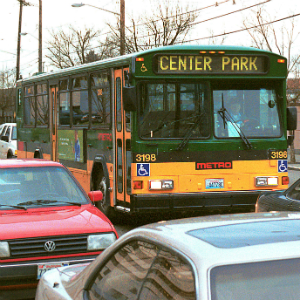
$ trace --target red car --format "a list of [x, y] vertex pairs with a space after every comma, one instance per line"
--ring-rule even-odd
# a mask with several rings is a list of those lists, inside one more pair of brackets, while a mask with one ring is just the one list
[[11, 299], [34, 298], [37, 284], [40, 277], [48, 270], [56, 267], [91, 262], [100, 253], [117, 239], [118, 235], [112, 223], [94, 206], [93, 201], [102, 201], [102, 193], [98, 191], [91, 192], [87, 195], [71, 173], [61, 163], [43, 160], [25, 160], [13, 159], [13, 160], [0, 160], [0, 299]]

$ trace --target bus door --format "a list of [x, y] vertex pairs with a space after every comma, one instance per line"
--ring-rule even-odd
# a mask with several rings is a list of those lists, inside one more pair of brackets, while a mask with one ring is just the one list
[[130, 115], [124, 111], [123, 107], [122, 94], [122, 88], [125, 83], [124, 76], [124, 71], [128, 71], [128, 68], [126, 69], [115, 70], [114, 76], [115, 84], [115, 104], [114, 113], [116, 145], [115, 150], [116, 182], [116, 186], [115, 186], [117, 198], [118, 201], [123, 201], [124, 204], [130, 202], [131, 180], [131, 153], [130, 140], [131, 136], [130, 129]]
[[58, 157], [57, 138], [57, 128], [59, 120], [58, 118], [57, 101], [58, 103], [57, 96], [58, 86], [56, 85], [50, 85], [50, 96], [51, 112], [52, 110], [51, 117], [51, 131], [52, 151], [52, 160], [54, 161], [58, 161]]

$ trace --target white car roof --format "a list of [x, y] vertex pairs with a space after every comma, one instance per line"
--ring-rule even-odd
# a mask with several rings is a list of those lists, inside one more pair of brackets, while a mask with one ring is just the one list
[[0, 125], [0, 126], [4, 126], [8, 125], [12, 126], [16, 126], [16, 123], [4, 123]]
[[259, 261], [273, 260], [300, 257], [300, 213], [289, 212], [283, 212], [279, 213], [262, 213], [256, 214], [252, 213], [201, 217], [162, 222], [148, 225], [135, 229], [120, 238], [121, 239], [131, 236], [138, 236], [141, 238], [153, 239], [172, 248], [176, 251], [181, 252], [195, 263], [195, 265], [200, 266], [206, 269], [215, 265], [232, 264]]

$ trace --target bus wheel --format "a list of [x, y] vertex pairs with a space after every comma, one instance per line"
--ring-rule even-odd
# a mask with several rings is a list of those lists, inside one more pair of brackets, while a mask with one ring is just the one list
[[114, 217], [115, 216], [114, 211], [114, 210], [109, 204], [109, 196], [108, 192], [107, 183], [106, 177], [103, 176], [97, 186], [97, 190], [100, 190], [103, 194], [103, 199], [102, 201], [97, 203], [97, 207], [110, 219]]

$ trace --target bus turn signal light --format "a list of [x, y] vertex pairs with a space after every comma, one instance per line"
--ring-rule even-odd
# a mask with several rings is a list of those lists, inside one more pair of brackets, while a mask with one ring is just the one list
[[133, 189], [137, 190], [138, 189], [143, 189], [143, 181], [133, 181]]
[[282, 179], [282, 185], [288, 185], [289, 183], [289, 177], [287, 176], [283, 176]]
[[144, 60], [144, 58], [142, 57], [138, 57], [140, 58], [136, 58], [137, 63], [139, 60], [139, 62], [143, 62]]
[[280, 63], [285, 63], [285, 59], [278, 59], [277, 62]]

